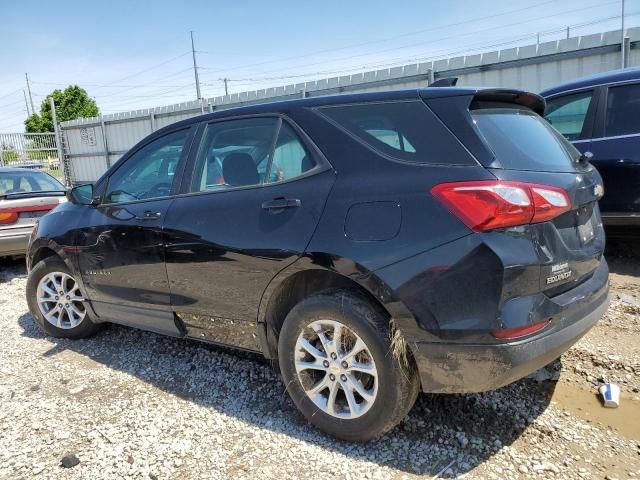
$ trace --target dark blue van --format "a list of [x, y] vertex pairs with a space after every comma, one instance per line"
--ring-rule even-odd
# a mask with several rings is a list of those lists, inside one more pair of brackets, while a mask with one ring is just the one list
[[640, 226], [640, 68], [627, 68], [586, 77], [545, 90], [540, 93], [548, 101], [544, 117], [582, 152], [590, 152], [594, 155], [591, 161], [600, 172], [604, 183], [605, 195], [600, 204], [604, 224], [608, 226]]

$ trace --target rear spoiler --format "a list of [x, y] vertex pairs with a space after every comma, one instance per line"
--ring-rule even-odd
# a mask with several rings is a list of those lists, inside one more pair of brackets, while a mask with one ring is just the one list
[[[536, 94], [520, 90], [501, 88], [486, 88], [486, 89], [479, 87], [474, 96], [470, 108], [471, 110], [486, 107], [483, 103], [510, 103], [523, 106], [529, 108], [538, 114], [542, 116], [546, 106], [546, 102], [544, 98]], [[452, 87], [456, 86], [458, 81], [458, 77], [446, 77], [429, 84], [427, 88]]]
[[61, 196], [65, 196], [67, 192], [63, 191], [39, 191], [35, 192], [19, 192], [0, 195], [0, 199], [12, 200], [13, 199], [36, 198], [42, 197]]
[[538, 114], [542, 116], [545, 110], [546, 102], [544, 98], [536, 94], [519, 90], [509, 89], [498, 89], [493, 89], [479, 90], [474, 96], [469, 109], [472, 110], [487, 107], [482, 104], [503, 103], [509, 103], [523, 106], [529, 108]]

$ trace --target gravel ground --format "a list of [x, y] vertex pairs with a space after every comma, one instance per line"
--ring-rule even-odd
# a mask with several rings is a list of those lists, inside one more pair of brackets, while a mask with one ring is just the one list
[[[558, 361], [528, 378], [497, 391], [481, 394], [439, 396], [421, 395], [414, 409], [398, 428], [382, 438], [367, 444], [349, 444], [331, 439], [313, 429], [295, 409], [274, 369], [258, 357], [112, 325], [90, 340], [69, 341], [47, 338], [37, 329], [24, 300], [26, 274], [21, 262], [0, 260], [0, 458], [0, 478], [110, 479], [119, 478], [164, 479], [211, 478], [386, 478], [399, 479], [423, 477], [508, 478], [640, 478], [640, 261], [620, 258], [612, 261], [612, 305], [604, 320]], [[595, 394], [600, 380], [619, 382], [624, 394], [618, 410], [602, 409]]]

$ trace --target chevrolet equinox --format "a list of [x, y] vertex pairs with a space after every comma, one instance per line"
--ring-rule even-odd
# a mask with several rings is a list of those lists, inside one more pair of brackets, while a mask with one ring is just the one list
[[29, 243], [27, 298], [32, 315], [47, 335], [74, 339], [89, 336], [107, 322], [259, 352], [277, 362], [293, 402], [314, 426], [345, 440], [368, 440], [389, 431], [408, 413], [420, 391], [438, 393], [486, 391], [513, 382], [556, 359], [596, 323], [608, 305], [608, 267], [603, 255], [605, 240], [597, 202], [603, 193], [601, 178], [585, 157], [541, 117], [546, 104], [540, 96], [518, 90], [435, 87], [423, 89], [309, 98], [228, 109], [178, 122], [155, 132], [137, 144], [92, 185], [79, 185], [68, 192], [68, 201], [40, 219]]

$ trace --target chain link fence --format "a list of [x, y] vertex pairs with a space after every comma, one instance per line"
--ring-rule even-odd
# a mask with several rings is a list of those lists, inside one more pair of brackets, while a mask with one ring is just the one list
[[8, 133], [6, 134], [0, 134], [0, 167], [15, 167], [37, 169], [41, 170], [51, 175], [64, 182], [65, 179], [63, 167], [63, 161], [60, 157], [55, 133]]

